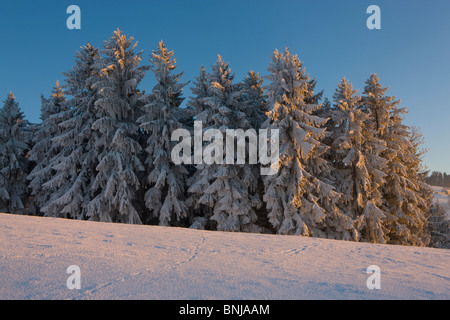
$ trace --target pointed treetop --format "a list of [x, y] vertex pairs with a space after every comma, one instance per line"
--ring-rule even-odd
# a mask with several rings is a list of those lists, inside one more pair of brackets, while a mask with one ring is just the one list
[[59, 81], [56, 81], [56, 86], [52, 88], [52, 93], [49, 99], [44, 98], [41, 93], [41, 120], [43, 121], [52, 115], [66, 110], [65, 105], [66, 100], [64, 91], [60, 85]]
[[16, 102], [16, 98], [12, 92], [11, 90], [7, 96], [6, 100], [4, 102], [4, 107], [5, 109], [18, 108], [18, 103]]
[[22, 111], [20, 110], [19, 103], [17, 102], [15, 97], [12, 92], [10, 92], [7, 97], [8, 98], [4, 101], [4, 105], [3, 108], [0, 108], [0, 124], [3, 123], [3, 125], [12, 126], [17, 123], [22, 123], [24, 119], [24, 115]]
[[284, 53], [284, 54], [279, 52], [278, 49], [275, 50], [273, 55], [272, 56], [272, 60], [275, 62], [281, 62], [284, 64], [295, 66], [299, 67], [301, 69], [303, 65], [303, 62], [299, 59], [297, 54], [291, 54], [291, 53], [288, 47], [286, 47]]
[[[104, 59], [106, 66], [102, 71], [102, 74], [106, 75], [112, 70], [119, 68], [123, 70], [132, 65], [137, 68], [141, 61], [142, 51], [136, 54], [135, 55], [134, 50], [138, 44], [137, 40], [133, 45], [134, 37], [125, 35], [123, 35], [121, 30], [117, 29], [114, 33], [112, 37], [108, 40], [104, 42], [104, 50], [102, 51], [106, 56]], [[148, 70], [148, 67], [143, 66], [139, 69], [144, 70]]]
[[349, 106], [345, 103], [351, 101], [349, 100], [354, 100], [355, 102], [360, 99], [359, 95], [357, 95], [357, 94], [359, 90], [355, 90], [353, 89], [353, 85], [345, 78], [347, 77], [343, 77], [334, 93], [333, 97], [334, 101], [338, 104], [341, 109], [344, 108], [344, 109], [348, 107]]
[[73, 68], [63, 73], [65, 77], [65, 81], [62, 87], [66, 90], [65, 93], [72, 96], [78, 96], [82, 92], [92, 92], [91, 88], [92, 82], [96, 76], [98, 76], [100, 58], [99, 49], [94, 47], [89, 42], [85, 45], [80, 47], [80, 51], [75, 53], [75, 64]]
[[229, 63], [223, 60], [222, 56], [219, 54], [216, 62], [212, 67], [212, 72], [209, 76], [212, 83], [216, 82], [222, 86], [230, 86], [232, 81], [234, 80], [235, 75], [231, 73], [231, 68], [229, 68]]
[[[284, 54], [280, 53], [277, 48], [271, 58], [272, 60], [268, 68], [268, 71], [274, 74], [281, 73], [281, 76], [287, 80], [295, 82], [298, 81], [309, 81], [309, 74], [305, 74], [305, 70], [303, 67], [303, 62], [299, 58], [297, 54], [291, 54], [288, 47], [286, 47]], [[268, 77], [271, 78], [271, 76]]]
[[[164, 58], [166, 62], [170, 61], [172, 58], [174, 54], [173, 50], [169, 52], [165, 45], [163, 40], [162, 40], [158, 43], [158, 47], [156, 51], [154, 49], [151, 56], [154, 58], [160, 57], [158, 58]], [[174, 65], [176, 63], [176, 59], [174, 58], [173, 57], [173, 61]]]
[[384, 95], [389, 89], [389, 87], [383, 88], [380, 82], [380, 80], [377, 74], [371, 74], [368, 80], [365, 81], [366, 85], [364, 89], [364, 94], [370, 95], [374, 95], [376, 97], [380, 97]]
[[64, 90], [61, 86], [59, 81], [57, 79], [56, 84], [56, 85], [57, 86], [53, 87], [51, 98], [52, 96], [54, 103], [61, 103], [65, 101], [66, 100], [65, 97]]
[[[195, 77], [195, 81], [193, 81], [194, 86], [192, 87], [191, 88], [192, 93], [198, 97], [196, 98], [202, 98], [206, 97], [208, 88], [208, 78], [206, 70], [206, 68], [202, 65], [200, 69], [200, 73], [199, 76]], [[199, 106], [198, 101], [193, 96], [189, 97], [188, 107], [194, 108], [195, 109], [199, 108]]]
[[[122, 31], [118, 28], [116, 34], [118, 38], [119, 38], [122, 43], [130, 43], [130, 44], [136, 39], [132, 36], [122, 35]], [[138, 41], [136, 41], [132, 47], [133, 50], [138, 44]]]
[[162, 39], [158, 44], [158, 48], [152, 52], [150, 56], [150, 60], [154, 67], [153, 66], [152, 70], [157, 73], [157, 70], [163, 66], [168, 69], [167, 70], [167, 71], [171, 71], [175, 69], [176, 67], [176, 59], [174, 56], [174, 51], [169, 51], [166, 47]]
[[363, 94], [363, 108], [370, 110], [373, 116], [375, 129], [380, 137], [384, 135], [389, 125], [390, 119], [390, 113], [395, 110], [400, 102], [400, 100], [396, 100], [396, 96], [385, 96], [386, 93], [389, 89], [389, 87], [383, 88], [379, 80], [379, 77], [375, 74], [371, 74], [369, 78], [366, 82]]

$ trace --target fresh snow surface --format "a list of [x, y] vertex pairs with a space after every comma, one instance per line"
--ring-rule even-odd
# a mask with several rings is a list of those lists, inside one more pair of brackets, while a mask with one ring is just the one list
[[[152, 299], [170, 300], [181, 299], [193, 300], [202, 299], [252, 300], [257, 299], [281, 300], [320, 299], [450, 299], [450, 250], [440, 249], [359, 243], [293, 236], [217, 232], [165, 227], [116, 224], [4, 214], [0, 214], [0, 300], [45, 299], [103, 299], [107, 300]], [[381, 288], [369, 290], [366, 284], [369, 276], [366, 272], [370, 265], [378, 265], [381, 270]], [[81, 289], [68, 290], [67, 280], [71, 275], [66, 272], [70, 265], [78, 265], [81, 272]]]

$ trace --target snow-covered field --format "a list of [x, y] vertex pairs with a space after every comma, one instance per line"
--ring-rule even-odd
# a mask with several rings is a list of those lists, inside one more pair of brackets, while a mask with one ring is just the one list
[[[24, 216], [0, 214], [0, 299], [162, 299], [166, 300], [181, 299], [252, 299], [288, 300], [309, 299], [450, 299], [450, 250], [440, 249], [369, 244], [290, 236], [215, 232], [152, 226], [127, 225]], [[366, 283], [369, 276], [366, 272], [370, 265], [380, 266], [381, 288], [369, 290]], [[73, 264], [80, 267], [81, 289], [68, 290], [67, 279], [72, 275], [67, 273], [67, 268]]]
[[450, 219], [450, 205], [449, 201], [450, 197], [449, 198], [450, 190], [447, 188], [440, 187], [436, 186], [433, 186], [434, 194], [435, 201], [437, 202], [447, 209], [447, 215]]

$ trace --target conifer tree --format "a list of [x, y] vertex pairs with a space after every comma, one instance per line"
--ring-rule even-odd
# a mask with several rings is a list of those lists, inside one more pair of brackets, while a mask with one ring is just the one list
[[201, 66], [199, 75], [193, 83], [194, 85], [191, 90], [194, 96], [189, 97], [189, 102], [188, 100], [187, 106], [193, 110], [196, 115], [201, 113], [206, 110], [206, 106], [204, 100], [208, 95], [208, 90], [209, 86], [208, 75], [204, 66]]
[[430, 242], [427, 244], [431, 247], [450, 249], [450, 220], [447, 215], [445, 210], [439, 203], [434, 203], [430, 208], [428, 221], [428, 225], [427, 225], [430, 236]]
[[393, 97], [385, 95], [389, 88], [382, 88], [378, 76], [373, 73], [367, 81], [364, 91], [363, 102], [364, 108], [371, 114], [371, 126], [375, 131], [375, 135], [386, 143], [386, 149], [382, 152], [381, 156], [386, 159], [386, 166], [384, 171], [386, 175], [385, 182], [380, 189], [383, 197], [383, 210], [386, 214], [385, 227], [387, 231], [386, 237], [390, 243], [408, 245], [426, 245], [427, 241], [423, 236], [426, 225], [426, 215], [429, 209], [426, 199], [426, 193], [423, 189], [423, 182], [419, 179], [416, 169], [420, 166], [421, 159], [416, 156], [416, 152], [410, 142], [410, 128], [402, 123], [407, 109], [399, 107], [400, 102]]
[[176, 62], [173, 51], [169, 51], [162, 40], [151, 56], [151, 69], [155, 76], [157, 83], [153, 89], [152, 94], [144, 96], [141, 100], [147, 103], [144, 107], [146, 113], [136, 121], [142, 124], [140, 126], [147, 134], [146, 148], [147, 156], [145, 163], [148, 169], [145, 183], [150, 186], [145, 195], [145, 203], [150, 212], [151, 217], [158, 219], [159, 224], [165, 226], [180, 222], [180, 220], [187, 217], [188, 213], [185, 203], [186, 181], [189, 173], [183, 164], [174, 164], [171, 158], [171, 151], [175, 142], [171, 142], [171, 134], [177, 129], [183, 128], [182, 122], [185, 117], [186, 110], [179, 107], [183, 101], [182, 92], [187, 83], [180, 82], [183, 73], [173, 73], [176, 68]]
[[92, 128], [99, 133], [99, 137], [94, 146], [98, 155], [99, 163], [96, 168], [97, 173], [92, 187], [95, 196], [93, 200], [89, 202], [86, 215], [91, 219], [98, 221], [138, 224], [142, 223], [142, 211], [140, 193], [141, 186], [139, 174], [145, 170], [140, 158], [142, 149], [138, 141], [139, 129], [136, 121], [142, 114], [141, 106], [137, 99], [142, 95], [137, 87], [143, 78], [148, 67], [140, 66], [142, 52], [134, 53], [137, 43], [133, 43], [133, 38], [125, 35], [118, 29], [110, 39], [104, 43], [102, 54], [100, 75], [93, 85], [98, 91], [99, 96], [95, 103], [95, 107], [99, 109], [103, 115], [93, 123]]
[[[203, 116], [207, 118], [209, 108], [205, 103], [205, 99], [208, 95], [209, 82], [206, 68], [202, 65], [200, 69], [200, 72], [193, 82], [194, 86], [191, 89], [193, 95], [189, 97], [189, 100], [186, 107], [191, 111], [193, 120], [199, 120], [203, 122], [198, 116]], [[188, 196], [185, 202], [191, 214], [189, 223], [191, 228], [200, 229], [210, 228], [209, 212], [210, 210], [198, 202], [202, 195], [199, 188], [197, 192], [188, 191]], [[194, 164], [191, 170], [191, 174], [187, 181], [187, 185], [188, 189], [200, 179], [200, 175], [205, 165], [204, 163], [199, 164], [195, 164], [196, 162], [194, 158]], [[205, 143], [201, 140], [201, 145], [203, 149]]]
[[[419, 184], [421, 198], [423, 199], [429, 211], [433, 203], [433, 196], [434, 192], [432, 188], [428, 183], [427, 178], [429, 171], [427, 167], [423, 162], [423, 158], [429, 150], [423, 147], [424, 143], [424, 137], [419, 128], [413, 126], [409, 128], [409, 136], [408, 134], [409, 144], [410, 148], [409, 153], [415, 156], [415, 158], [420, 160], [412, 163], [409, 167], [408, 174]], [[423, 238], [425, 244], [429, 239], [429, 233], [425, 232], [426, 234]]]
[[406, 113], [406, 109], [394, 107], [391, 112], [390, 123], [384, 136], [388, 149], [384, 154], [387, 159], [387, 172], [386, 183], [384, 187], [386, 211], [390, 213], [392, 223], [388, 224], [390, 243], [408, 245], [426, 245], [421, 237], [422, 231], [426, 226], [426, 215], [429, 209], [424, 195], [422, 189], [422, 183], [414, 170], [421, 159], [411, 152], [412, 148], [409, 138], [409, 128], [401, 122], [403, 122], [402, 114]]
[[[259, 228], [256, 224], [257, 218], [255, 210], [261, 203], [255, 191], [255, 184], [257, 180], [253, 173], [255, 168], [247, 164], [237, 164], [235, 153], [232, 166], [220, 163], [204, 163], [198, 166], [191, 185], [188, 191], [198, 196], [198, 204], [204, 206], [206, 213], [204, 219], [214, 221], [219, 231], [235, 231], [258, 232]], [[204, 130], [212, 129], [216, 130], [209, 143], [204, 144], [204, 151], [220, 162], [224, 162], [227, 156], [225, 144], [225, 137], [223, 146], [215, 144], [216, 140], [227, 136], [227, 129], [240, 129], [245, 130], [249, 128], [250, 124], [240, 106], [242, 91], [239, 85], [233, 84], [234, 77], [228, 64], [219, 56], [217, 61], [207, 79], [208, 87], [206, 92], [201, 92], [202, 88], [198, 86], [197, 95], [206, 94], [201, 99], [198, 95], [196, 101], [199, 111], [195, 118], [201, 122]], [[205, 83], [202, 79], [203, 71], [200, 77], [201, 85]], [[204, 227], [198, 223], [198, 227]]]
[[33, 139], [33, 147], [30, 152], [30, 156], [29, 160], [33, 162], [34, 166], [28, 177], [32, 200], [30, 206], [30, 214], [42, 215], [41, 209], [48, 201], [51, 195], [44, 190], [43, 185], [49, 178], [52, 174], [52, 168], [49, 164], [50, 159], [52, 159], [61, 149], [51, 142], [53, 138], [60, 134], [61, 130], [59, 124], [66, 119], [60, 117], [68, 108], [64, 91], [58, 80], [49, 99], [44, 98], [41, 94], [41, 122], [36, 128]]
[[395, 100], [395, 97], [390, 97], [385, 95], [389, 88], [383, 88], [379, 80], [379, 77], [375, 74], [371, 74], [369, 78], [366, 82], [366, 86], [364, 88], [362, 99], [362, 107], [365, 111], [370, 112], [373, 128], [379, 139], [383, 137], [390, 123], [390, 114], [392, 107], [398, 104], [400, 102]]
[[329, 169], [326, 160], [322, 157], [327, 148], [321, 141], [325, 134], [323, 126], [327, 120], [312, 114], [320, 107], [314, 103], [307, 103], [314, 95], [311, 91], [311, 85], [309, 77], [305, 72], [302, 62], [286, 48], [284, 55], [276, 49], [268, 69], [270, 73], [266, 78], [272, 82], [267, 86], [269, 113], [265, 127], [279, 130], [280, 140], [280, 155], [278, 173], [265, 178], [265, 191], [264, 198], [268, 211], [269, 220], [278, 234], [292, 234], [322, 237], [326, 236], [323, 223], [327, 213], [336, 210], [336, 203], [337, 195], [330, 183], [317, 177], [325, 176]]
[[[247, 118], [250, 123], [250, 128], [254, 129], [257, 134], [261, 128], [262, 130], [263, 124], [268, 120], [267, 113], [268, 109], [267, 98], [263, 85], [264, 79], [259, 74], [254, 71], [250, 71], [242, 82], [242, 102], [239, 104], [242, 106], [242, 110], [247, 116]], [[273, 233], [272, 228], [267, 218], [267, 210], [263, 201], [261, 201], [261, 206], [255, 209], [256, 214], [258, 218], [257, 221], [257, 225], [261, 227], [261, 231]], [[257, 179], [255, 183], [256, 188], [255, 195], [256, 193], [261, 200], [264, 195], [264, 186], [263, 177], [260, 173], [260, 162], [256, 165], [254, 165], [254, 175]]]
[[0, 212], [19, 214], [25, 214], [27, 203], [27, 181], [26, 181], [28, 166], [27, 154], [29, 150], [28, 139], [29, 139], [26, 127], [28, 123], [24, 118], [24, 116], [12, 92], [10, 92], [7, 98], [4, 102], [4, 106], [0, 110]]
[[343, 78], [339, 84], [333, 97], [334, 102], [333, 119], [335, 126], [331, 131], [332, 145], [331, 150], [334, 161], [334, 175], [337, 188], [341, 195], [339, 206], [347, 219], [340, 219], [345, 223], [346, 229], [350, 231], [351, 237], [354, 241], [361, 241], [382, 243], [386, 242], [384, 223], [386, 216], [382, 209], [382, 195], [379, 191], [380, 186], [384, 184], [384, 176], [385, 160], [379, 155], [384, 149], [384, 143], [374, 136], [374, 132], [368, 124], [369, 114], [359, 108], [361, 98], [347, 79]]
[[71, 96], [67, 103], [71, 107], [58, 114], [60, 132], [52, 139], [52, 143], [59, 152], [50, 159], [48, 166], [52, 168], [50, 178], [42, 186], [46, 193], [50, 195], [49, 201], [40, 209], [46, 216], [82, 219], [86, 218], [87, 205], [93, 198], [92, 184], [96, 173], [95, 169], [98, 163], [96, 151], [94, 145], [98, 139], [98, 133], [92, 129], [92, 125], [100, 115], [94, 104], [98, 95], [91, 85], [98, 77], [99, 50], [88, 43], [86, 46], [81, 47], [81, 51], [76, 53], [74, 69], [64, 73], [66, 77], [64, 86], [66, 94]]
[[256, 130], [259, 130], [267, 119], [266, 112], [268, 111], [267, 106], [267, 97], [265, 94], [263, 86], [263, 80], [257, 72], [250, 71], [245, 78], [242, 83], [242, 98], [241, 107], [244, 113], [245, 112], [250, 123], [250, 126]]

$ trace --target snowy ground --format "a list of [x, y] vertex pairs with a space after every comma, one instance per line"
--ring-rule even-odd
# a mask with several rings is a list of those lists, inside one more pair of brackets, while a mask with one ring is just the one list
[[[386, 245], [378, 245], [289, 236], [215, 232], [163, 227], [115, 224], [0, 214], [0, 299], [162, 299], [166, 300], [181, 299], [259, 299], [282, 300], [315, 299], [450, 299], [450, 250]], [[381, 270], [381, 289], [367, 289], [367, 267], [377, 264]], [[68, 277], [67, 268], [72, 265], [80, 266], [81, 273], [81, 289], [69, 290], [66, 285]]]
[[450, 220], [450, 205], [449, 201], [450, 197], [449, 198], [450, 190], [450, 189], [441, 187], [433, 186], [434, 194], [435, 201], [439, 203], [444, 207], [447, 209], [447, 215], [449, 218]]

